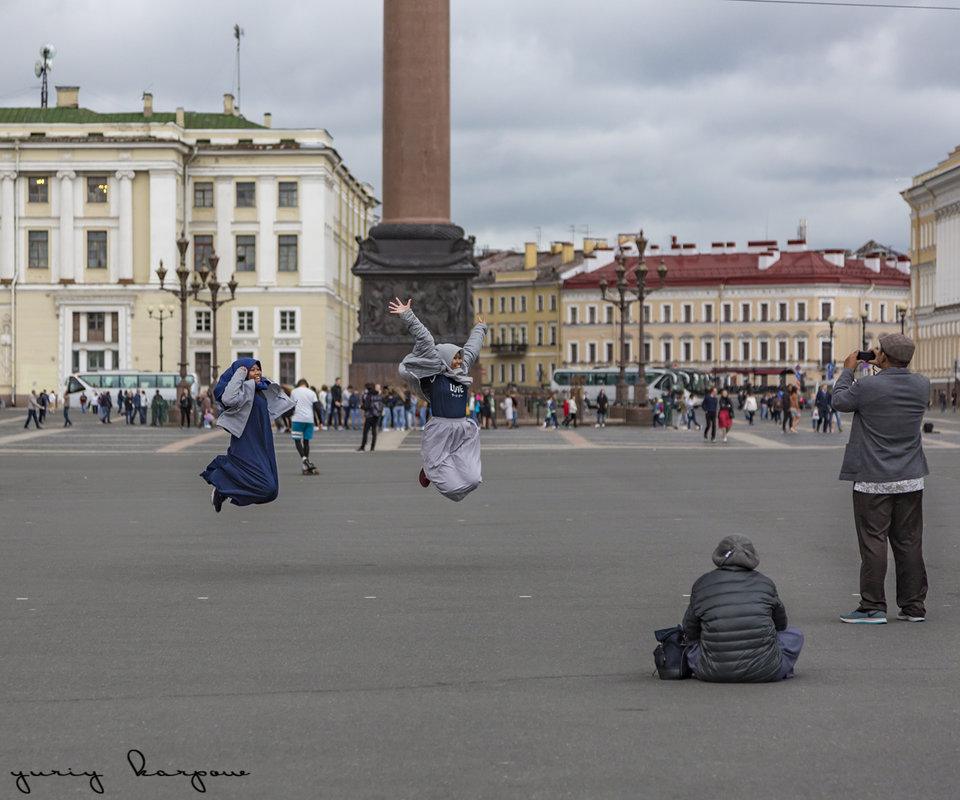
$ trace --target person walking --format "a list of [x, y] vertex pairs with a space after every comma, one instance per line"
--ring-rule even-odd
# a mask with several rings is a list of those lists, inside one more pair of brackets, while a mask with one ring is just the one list
[[236, 506], [271, 503], [278, 496], [279, 484], [271, 421], [295, 407], [294, 402], [284, 393], [279, 385], [263, 377], [260, 362], [253, 358], [243, 358], [235, 361], [219, 378], [214, 393], [219, 409], [217, 425], [232, 435], [227, 453], [216, 457], [200, 475], [212, 487], [211, 502], [218, 514], [224, 502], [229, 499]]
[[150, 425], [156, 427], [161, 426], [167, 421], [167, 402], [161, 395], [158, 388], [151, 402], [151, 420]]
[[315, 418], [319, 404], [319, 399], [314, 391], [310, 388], [307, 380], [302, 378], [298, 382], [296, 387], [291, 393], [290, 398], [295, 404], [293, 411], [291, 429], [291, 437], [301, 459], [301, 469], [303, 475], [315, 475], [319, 474], [309, 458], [310, 442], [313, 438]]
[[823, 383], [820, 387], [815, 398], [814, 404], [818, 414], [822, 428], [822, 433], [830, 433], [832, 429], [832, 419], [833, 415], [832, 402], [832, 395], [827, 384]]
[[113, 404], [112, 396], [109, 391], [104, 391], [100, 398], [101, 418], [101, 422], [107, 424], [112, 424], [111, 415]]
[[180, 428], [191, 427], [191, 419], [192, 399], [188, 389], [183, 387], [179, 398], [180, 420]]
[[360, 406], [365, 414], [365, 420], [363, 428], [361, 445], [357, 450], [361, 452], [365, 451], [368, 433], [372, 433], [370, 452], [374, 452], [380, 420], [384, 410], [383, 401], [380, 392], [380, 384], [367, 383], [362, 397]]
[[854, 376], [858, 361], [857, 350], [847, 357], [833, 390], [833, 408], [855, 413], [840, 472], [840, 480], [853, 481], [853, 509], [861, 560], [860, 575], [860, 602], [853, 612], [840, 616], [844, 623], [884, 624], [887, 620], [884, 587], [889, 542], [895, 561], [898, 619], [913, 622], [923, 622], [926, 614], [925, 603], [928, 587], [922, 548], [923, 524], [922, 510], [924, 479], [929, 470], [922, 445], [922, 425], [930, 393], [930, 379], [908, 370], [916, 347], [913, 341], [901, 333], [879, 336], [879, 346], [870, 362], [881, 371], [858, 379]]
[[31, 394], [28, 398], [28, 413], [24, 428], [28, 429], [31, 419], [38, 430], [42, 427], [39, 420], [39, 413], [41, 410], [41, 405], [36, 390], [32, 390]]
[[45, 420], [49, 399], [45, 388], [43, 389], [37, 398], [39, 405], [39, 410], [38, 415], [40, 425], [45, 424]]
[[79, 400], [79, 404], [81, 408], [81, 413], [85, 415], [86, 411], [88, 400], [85, 392], [81, 392]]
[[69, 394], [64, 393], [62, 400], [62, 411], [64, 419], [64, 427], [72, 426], [72, 422], [69, 417], [70, 401], [71, 403]]
[[415, 340], [414, 350], [400, 364], [399, 373], [410, 385], [413, 391], [429, 400], [433, 415], [421, 435], [421, 455], [423, 463], [418, 478], [424, 489], [432, 483], [442, 495], [457, 503], [478, 487], [482, 481], [479, 428], [466, 415], [466, 402], [472, 381], [469, 372], [479, 355], [487, 330], [483, 315], [479, 315], [478, 321], [466, 342], [461, 346], [450, 343], [436, 343], [434, 338], [411, 310], [411, 300], [403, 304], [397, 296], [389, 305], [390, 314], [400, 315]]
[[696, 411], [697, 405], [701, 402], [696, 392], [691, 392], [687, 397], [685, 402], [687, 410], [686, 413], [686, 429], [690, 430], [691, 424], [695, 425], [698, 431], [703, 428], [699, 423], [696, 416]]
[[600, 389], [596, 399], [597, 415], [597, 420], [595, 427], [604, 428], [608, 411], [608, 406], [609, 402], [604, 389]]
[[508, 428], [516, 427], [512, 424], [513, 418], [513, 399], [508, 393], [501, 402], [500, 406], [504, 413], [506, 423]]
[[[579, 411], [577, 401], [575, 396], [571, 395], [569, 399], [568, 409], [570, 422], [575, 430], [577, 427], [577, 416]], [[567, 427], [569, 427], [568, 423]]]
[[343, 396], [342, 379], [337, 377], [334, 384], [331, 388], [330, 393], [331, 408], [330, 409], [330, 419], [328, 426], [337, 430], [341, 430], [343, 423], [342, 415], [343, 405]]
[[717, 418], [719, 407], [718, 389], [714, 385], [702, 402], [702, 408], [704, 412], [705, 419], [704, 428], [704, 439], [706, 440], [709, 434], [711, 442], [716, 440], [717, 424]]
[[789, 432], [794, 434], [799, 433], [797, 429], [801, 418], [800, 403], [800, 396], [798, 388], [795, 384], [789, 387], [789, 409], [790, 425]]
[[754, 423], [754, 418], [758, 408], [758, 404], [756, 396], [751, 392], [746, 396], [743, 407], [747, 421], [751, 427]]
[[361, 398], [359, 393], [355, 390], [353, 386], [348, 386], [348, 414], [350, 426], [353, 430], [358, 431], [362, 429], [362, 425], [360, 411], [360, 404]]
[[722, 442], [726, 442], [729, 430], [732, 427], [734, 415], [734, 407], [728, 392], [725, 388], [721, 393], [718, 403], [718, 407], [717, 426], [722, 430]]

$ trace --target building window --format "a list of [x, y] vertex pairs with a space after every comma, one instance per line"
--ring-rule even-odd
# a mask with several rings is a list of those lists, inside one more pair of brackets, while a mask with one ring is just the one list
[[759, 357], [760, 361], [765, 362], [769, 360], [769, 342], [763, 339], [759, 344]]
[[769, 304], [765, 302], [759, 304], [760, 321], [765, 322], [769, 321]]
[[199, 384], [202, 386], [211, 384], [211, 354], [208, 352], [195, 352], [195, 370]]
[[498, 337], [497, 342], [500, 344], [506, 344], [507, 342], [506, 338], [507, 334], [507, 329], [505, 325], [500, 325], [498, 331]]
[[283, 333], [297, 333], [297, 314], [296, 310], [279, 310], [279, 330]]
[[682, 309], [682, 321], [685, 323], [693, 323], [692, 304], [683, 304]]
[[726, 323], [732, 322], [732, 303], [723, 303], [722, 308], [722, 321]]
[[296, 384], [297, 380], [296, 369], [296, 352], [281, 352], [278, 354], [279, 368], [279, 381], [281, 384], [292, 385]]
[[213, 182], [194, 182], [194, 208], [211, 208], [214, 204]]
[[87, 269], [106, 269], [107, 265], [107, 231], [87, 231]]
[[522, 361], [519, 366], [519, 379], [521, 384], [524, 384], [526, 381], [526, 364]]
[[238, 235], [236, 238], [236, 263], [238, 272], [256, 272], [256, 235]]
[[527, 310], [527, 295], [520, 295], [520, 312], [524, 314]]
[[198, 310], [194, 312], [195, 314], [195, 332], [202, 333], [211, 332], [212, 316], [210, 310]]
[[236, 316], [237, 332], [242, 333], [254, 333], [254, 312], [251, 310], [236, 310]]
[[575, 325], [578, 323], [578, 307], [572, 305], [569, 309], [569, 320], [570, 324]]
[[722, 342], [722, 361], [729, 362], [733, 360], [732, 355], [732, 342], [728, 340]]
[[538, 324], [536, 327], [536, 342], [537, 346], [543, 346], [544, 342], [544, 328], [542, 324]]
[[879, 303], [879, 321], [882, 323], [887, 322], [887, 303]]
[[589, 342], [587, 345], [587, 361], [591, 364], [595, 364], [597, 360], [597, 346], [595, 342]]
[[482, 315], [483, 311], [483, 299], [481, 298], [477, 298], [477, 313]]
[[28, 180], [28, 203], [48, 203], [48, 186], [46, 177], [30, 177]]
[[832, 316], [832, 301], [822, 301], [820, 305], [820, 319], [824, 321], [828, 320], [830, 316]]
[[796, 341], [797, 361], [801, 363], [806, 361], [806, 341], [802, 339]]
[[499, 313], [506, 313], [506, 297], [501, 295], [498, 299], [499, 299]]
[[714, 308], [712, 303], [703, 303], [703, 318], [705, 323], [711, 323], [714, 321], [713, 316]]
[[681, 343], [682, 345], [682, 360], [688, 362], [693, 360], [692, 353], [692, 342], [685, 341]]
[[713, 362], [713, 341], [704, 341], [703, 346], [703, 354], [705, 362]]
[[871, 318], [871, 304], [868, 302], [863, 302], [863, 310], [866, 314], [866, 319], [869, 321]]
[[510, 313], [516, 313], [517, 309], [517, 298], [514, 296], [510, 296]]
[[48, 254], [48, 231], [34, 231], [32, 230], [28, 232], [28, 268], [46, 269], [49, 267]]
[[788, 321], [788, 304], [785, 302], [778, 302], [778, 321]]
[[256, 193], [255, 182], [236, 182], [236, 205], [238, 208], [243, 207], [255, 207], [256, 203]]
[[544, 309], [543, 295], [539, 293], [536, 297], [536, 311], [542, 312]]
[[549, 311], [557, 311], [557, 302], [555, 294], [551, 294], [550, 296]]
[[802, 301], [798, 301], [796, 304], [796, 317], [797, 321], [806, 321], [806, 302]]
[[661, 321], [664, 323], [668, 323], [672, 322], [672, 305], [664, 303], [661, 307]]
[[557, 328], [555, 323], [551, 323], [550, 328], [550, 339], [549, 344], [552, 346], [556, 346], [557, 342]]
[[516, 364], [511, 363], [509, 367], [510, 379], [510, 383], [515, 385], [517, 376], [516, 371]]
[[87, 312], [87, 342], [105, 342], [105, 320], [106, 316], [105, 312]]
[[202, 268], [204, 263], [209, 264], [209, 257], [214, 252], [213, 247], [213, 235], [194, 235], [194, 270], [199, 272]]
[[750, 361], [751, 357], [751, 342], [746, 340], [741, 342], [741, 360], [745, 362]]
[[751, 308], [749, 303], [741, 303], [741, 321], [746, 322], [750, 321]]
[[520, 342], [523, 344], [527, 344], [528, 339], [527, 338], [527, 327], [525, 324], [521, 324], [519, 329], [520, 335]]
[[298, 186], [297, 182], [292, 182], [280, 181], [278, 191], [278, 207], [298, 207]]
[[613, 306], [608, 304], [604, 308], [604, 322], [607, 324], [613, 324], [614, 320], [614, 311]]
[[569, 346], [569, 359], [570, 363], [577, 363], [579, 359], [578, 343], [572, 341]]
[[278, 271], [285, 272], [296, 272], [298, 268], [298, 239], [297, 235], [280, 235], [278, 238]]
[[105, 361], [105, 352], [101, 350], [95, 351], [87, 351], [87, 369], [93, 371], [104, 369]]
[[596, 306], [591, 305], [587, 307], [587, 322], [590, 324], [597, 324], [597, 310]]
[[494, 310], [494, 300], [493, 296], [490, 296], [488, 300], [488, 312], [493, 314]]
[[664, 363], [669, 364], [672, 360], [672, 342], [668, 341], [664, 341], [661, 343], [662, 355]]
[[87, 203], [106, 203], [108, 190], [107, 179], [105, 176], [91, 176], [87, 178]]
[[614, 343], [609, 341], [604, 343], [605, 355], [605, 363], [612, 364], [614, 361]]
[[505, 364], [500, 362], [499, 367], [499, 383], [502, 384], [506, 382], [506, 377]]
[[777, 345], [777, 357], [778, 361], [782, 362], [786, 362], [788, 358], [788, 345], [786, 340], [778, 340]]
[[644, 304], [643, 309], [643, 319], [644, 323], [650, 323], [652, 318], [652, 311], [650, 305]]

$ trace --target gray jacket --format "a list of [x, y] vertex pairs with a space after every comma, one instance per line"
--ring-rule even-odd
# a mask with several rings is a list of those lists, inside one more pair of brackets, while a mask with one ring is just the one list
[[787, 628], [787, 616], [773, 581], [762, 573], [739, 566], [723, 566], [703, 575], [694, 583], [682, 625], [687, 641], [700, 641], [701, 649], [697, 666], [697, 678], [712, 682], [764, 682], [777, 680], [781, 669], [781, 652], [776, 632]]
[[920, 478], [930, 473], [922, 447], [921, 430], [930, 390], [930, 380], [905, 368], [889, 367], [876, 374], [855, 379], [853, 370], [844, 368], [834, 387], [832, 405], [835, 410], [855, 413], [839, 476], [840, 480], [875, 482], [887, 482]]
[[[247, 379], [247, 371], [238, 369], [225, 388], [220, 403], [223, 409], [218, 418], [217, 425], [236, 437], [241, 436], [249, 418], [253, 405], [256, 390], [254, 381]], [[278, 383], [272, 382], [262, 390], [267, 403], [271, 421], [294, 408], [295, 404], [283, 391]]]
[[[421, 389], [421, 379], [442, 373], [452, 380], [468, 385], [472, 382], [469, 372], [479, 355], [488, 327], [483, 323], [477, 323], [463, 347], [447, 344], [437, 345], [434, 338], [412, 311], [408, 308], [401, 316], [415, 340], [413, 352], [404, 358], [399, 367], [399, 373], [417, 395], [429, 403], [431, 399]], [[462, 352], [462, 366], [457, 370], [453, 370], [449, 364], [450, 359], [458, 351]]]

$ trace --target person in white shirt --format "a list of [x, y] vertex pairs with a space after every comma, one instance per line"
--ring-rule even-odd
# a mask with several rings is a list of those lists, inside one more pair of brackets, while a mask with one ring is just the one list
[[317, 394], [310, 388], [306, 379], [300, 379], [296, 387], [291, 393], [290, 397], [295, 404], [292, 420], [291, 436], [301, 458], [302, 475], [318, 474], [316, 468], [309, 459], [309, 449], [314, 430], [314, 412], [320, 408]]

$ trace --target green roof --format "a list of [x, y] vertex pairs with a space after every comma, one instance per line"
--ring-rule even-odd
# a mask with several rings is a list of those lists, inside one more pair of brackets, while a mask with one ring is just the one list
[[[27, 108], [0, 108], [0, 124], [100, 124], [105, 125], [123, 123], [158, 123], [176, 122], [176, 113], [162, 112], [154, 112], [151, 117], [145, 117], [142, 112], [122, 113], [99, 113], [83, 108], [70, 108], [62, 107], [44, 108], [31, 107]], [[264, 126], [235, 115], [184, 111], [184, 127], [188, 129], [262, 129]]]

